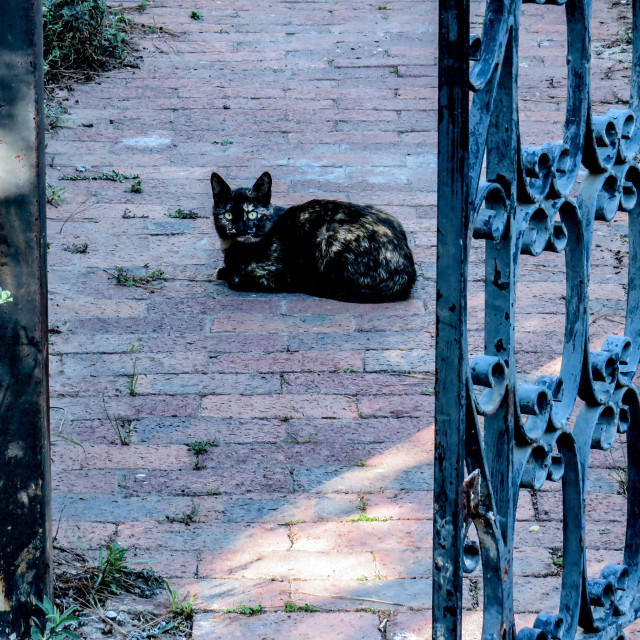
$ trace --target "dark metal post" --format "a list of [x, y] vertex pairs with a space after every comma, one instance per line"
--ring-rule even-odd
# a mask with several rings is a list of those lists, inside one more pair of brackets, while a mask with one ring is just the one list
[[42, 49], [42, 0], [1, 0], [0, 5], [0, 287], [11, 292], [13, 301], [0, 305], [0, 638], [24, 637], [28, 634], [30, 617], [38, 612], [35, 600], [50, 594], [51, 537], [50, 532], [50, 469], [48, 411], [46, 234], [46, 192], [44, 154], [43, 74]]
[[439, 53], [438, 200], [437, 324], [436, 377], [433, 585], [433, 640], [455, 640], [461, 637], [462, 575], [462, 559], [461, 552], [464, 523], [462, 484], [464, 476], [465, 442], [466, 339], [466, 267], [469, 194], [468, 186], [469, 130], [469, 92], [467, 79], [469, 71], [469, 0], [440, 0]]

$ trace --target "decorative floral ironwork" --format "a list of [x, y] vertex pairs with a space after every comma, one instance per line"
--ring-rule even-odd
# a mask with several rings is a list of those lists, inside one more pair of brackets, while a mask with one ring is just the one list
[[[567, 96], [564, 140], [531, 147], [521, 145], [517, 103], [518, 35], [521, 5], [518, 0], [488, 0], [481, 39], [469, 33], [469, 0], [440, 0], [438, 261], [435, 508], [434, 513], [434, 639], [453, 640], [461, 634], [462, 573], [483, 562], [483, 640], [534, 640], [588, 638], [623, 640], [624, 630], [640, 613], [640, 396], [632, 381], [640, 360], [640, 169], [634, 160], [640, 146], [640, 1], [634, 1], [632, 82], [629, 108], [596, 115], [592, 109], [590, 79], [591, 0], [536, 0], [537, 4], [565, 5], [567, 24]], [[539, 613], [532, 628], [515, 630], [513, 608], [513, 556], [515, 517], [520, 487], [539, 490], [547, 481], [563, 483], [563, 566], [561, 592], [556, 611]], [[515, 367], [516, 286], [521, 255], [538, 256], [547, 251], [565, 254], [566, 288], [564, 344], [559, 375], [521, 381]], [[591, 449], [610, 450], [617, 433], [626, 433], [628, 468], [626, 544], [620, 564], [607, 564], [597, 576], [587, 572], [585, 519], [586, 481]], [[612, 220], [619, 210], [629, 212], [629, 270], [625, 334], [608, 336], [600, 350], [590, 350], [588, 281], [594, 224]], [[485, 352], [468, 363], [466, 293], [468, 253], [474, 239], [485, 241]], [[466, 537], [473, 525], [480, 545]], [[573, 419], [578, 399], [585, 403]]]

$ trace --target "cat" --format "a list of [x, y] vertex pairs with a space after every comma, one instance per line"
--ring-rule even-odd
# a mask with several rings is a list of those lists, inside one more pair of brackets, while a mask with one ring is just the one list
[[210, 180], [214, 199], [213, 218], [224, 254], [224, 267], [218, 271], [218, 279], [225, 280], [232, 290], [268, 292], [297, 292], [349, 302], [380, 302], [401, 300], [408, 297], [416, 278], [414, 262], [404, 229], [394, 217], [374, 207], [333, 200], [313, 200], [286, 209], [271, 204], [272, 177], [268, 172], [263, 173], [250, 189], [242, 188], [232, 190], [220, 175], [214, 172]]

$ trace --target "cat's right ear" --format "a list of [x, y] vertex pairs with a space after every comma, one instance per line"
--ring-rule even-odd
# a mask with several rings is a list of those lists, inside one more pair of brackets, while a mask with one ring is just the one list
[[214, 172], [213, 172], [210, 179], [215, 207], [223, 206], [230, 201], [231, 191], [230, 187], [220, 175]]

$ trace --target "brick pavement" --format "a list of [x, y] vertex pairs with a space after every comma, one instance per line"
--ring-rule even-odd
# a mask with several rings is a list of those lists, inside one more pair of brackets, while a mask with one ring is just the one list
[[[82, 443], [82, 449], [61, 436], [53, 439], [54, 505], [61, 544], [80, 542], [92, 550], [116, 539], [197, 599], [194, 639], [321, 638], [417, 640], [430, 637], [430, 561], [432, 497], [436, 140], [436, 2], [392, 0], [385, 11], [377, 3], [151, 0], [150, 9], [134, 18], [172, 31], [141, 36], [144, 58], [140, 69], [114, 72], [69, 94], [67, 124], [48, 137], [48, 179], [67, 187], [63, 206], [49, 209], [52, 430]], [[374, 306], [341, 303], [302, 296], [234, 293], [213, 278], [223, 259], [210, 220], [209, 172], [215, 169], [234, 185], [249, 183], [265, 169], [273, 172], [275, 201], [286, 206], [319, 195], [377, 204], [400, 218], [411, 237], [420, 275], [413, 297], [406, 302]], [[560, 138], [564, 82], [564, 14], [561, 8], [526, 5], [521, 38], [521, 110], [525, 142]], [[549, 486], [535, 496], [523, 491], [518, 512], [516, 609], [524, 622], [543, 607], [556, 608], [560, 577], [551, 552], [562, 543], [558, 487]], [[557, 371], [562, 336], [563, 256], [523, 261], [518, 322], [518, 368], [524, 372]], [[623, 313], [626, 250], [624, 218], [597, 227], [592, 270], [592, 329], [596, 342], [618, 327]], [[590, 561], [594, 567], [619, 556], [624, 508], [609, 456], [594, 457], [589, 527]], [[620, 34], [616, 14], [629, 8], [595, 2], [593, 79], [596, 99], [625, 94], [629, 73], [608, 47]], [[80, 165], [141, 175], [144, 193], [129, 193], [123, 183], [58, 181]], [[474, 248], [471, 267], [471, 352], [482, 349], [481, 248]], [[117, 265], [136, 270], [163, 268], [169, 280], [150, 289], [118, 287], [108, 273]], [[465, 578], [466, 637], [480, 637], [482, 584]], [[222, 613], [224, 609], [261, 603], [266, 613], [253, 617]], [[163, 215], [179, 206], [199, 212], [200, 220], [174, 220]], [[286, 600], [314, 604], [319, 613], [284, 613]], [[196, 460], [186, 445], [216, 438], [219, 442]], [[88, 242], [86, 255], [63, 250], [70, 242]], [[134, 398], [128, 393], [135, 356], [139, 377]], [[190, 526], [168, 519], [198, 513]], [[122, 428], [129, 445], [119, 444], [112, 422]], [[192, 8], [202, 11], [203, 21], [190, 20]], [[378, 521], [350, 521], [364, 514]]]

